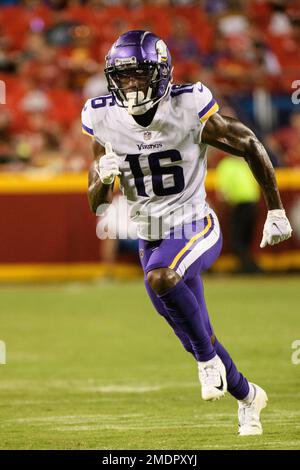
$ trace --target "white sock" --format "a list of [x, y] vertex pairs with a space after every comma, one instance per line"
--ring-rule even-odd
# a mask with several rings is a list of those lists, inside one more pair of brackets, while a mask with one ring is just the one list
[[200, 366], [215, 365], [217, 363], [218, 363], [219, 356], [217, 355], [216, 355], [211, 359], [209, 360], [204, 362], [198, 361], [198, 364], [202, 365]]
[[249, 384], [249, 392], [247, 396], [244, 399], [240, 400], [242, 403], [247, 404], [251, 404], [255, 396], [256, 392], [252, 384], [250, 382]]

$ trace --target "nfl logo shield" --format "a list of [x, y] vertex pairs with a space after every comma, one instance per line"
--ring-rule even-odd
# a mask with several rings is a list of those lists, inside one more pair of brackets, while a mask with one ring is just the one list
[[147, 131], [145, 131], [144, 134], [144, 140], [150, 140], [152, 135], [151, 136], [151, 132]]

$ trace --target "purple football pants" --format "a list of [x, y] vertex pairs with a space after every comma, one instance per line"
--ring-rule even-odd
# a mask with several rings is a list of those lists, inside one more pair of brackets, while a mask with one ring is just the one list
[[[218, 220], [213, 210], [210, 215], [201, 220], [175, 229], [168, 238], [154, 241], [139, 240], [139, 249], [140, 259], [145, 275], [145, 285], [149, 296], [157, 312], [164, 317], [180, 340], [186, 350], [192, 354], [196, 360], [208, 360], [216, 354], [220, 357], [225, 366], [227, 375], [228, 391], [238, 400], [244, 399], [249, 394], [249, 385], [247, 380], [237, 369], [229, 354], [215, 336], [210, 321], [204, 297], [203, 283], [201, 277], [201, 273], [209, 268], [219, 256], [222, 246], [222, 237]], [[168, 267], [176, 272], [183, 279], [178, 284], [160, 297], [154, 292], [147, 280], [147, 275], [152, 269]]]

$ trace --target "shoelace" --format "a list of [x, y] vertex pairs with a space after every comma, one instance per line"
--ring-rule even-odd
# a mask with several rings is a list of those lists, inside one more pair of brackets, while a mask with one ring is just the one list
[[220, 379], [219, 381], [220, 376], [219, 372], [215, 367], [211, 366], [206, 366], [208, 367], [202, 368], [200, 369], [201, 381], [203, 384], [209, 386], [209, 385], [216, 386], [214, 385], [219, 385]]

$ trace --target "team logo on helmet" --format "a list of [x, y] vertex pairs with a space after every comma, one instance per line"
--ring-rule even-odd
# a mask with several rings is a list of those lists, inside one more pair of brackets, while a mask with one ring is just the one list
[[168, 57], [167, 46], [163, 40], [159, 40], [156, 44], [156, 48], [158, 56], [158, 62], [167, 61], [168, 59]]

